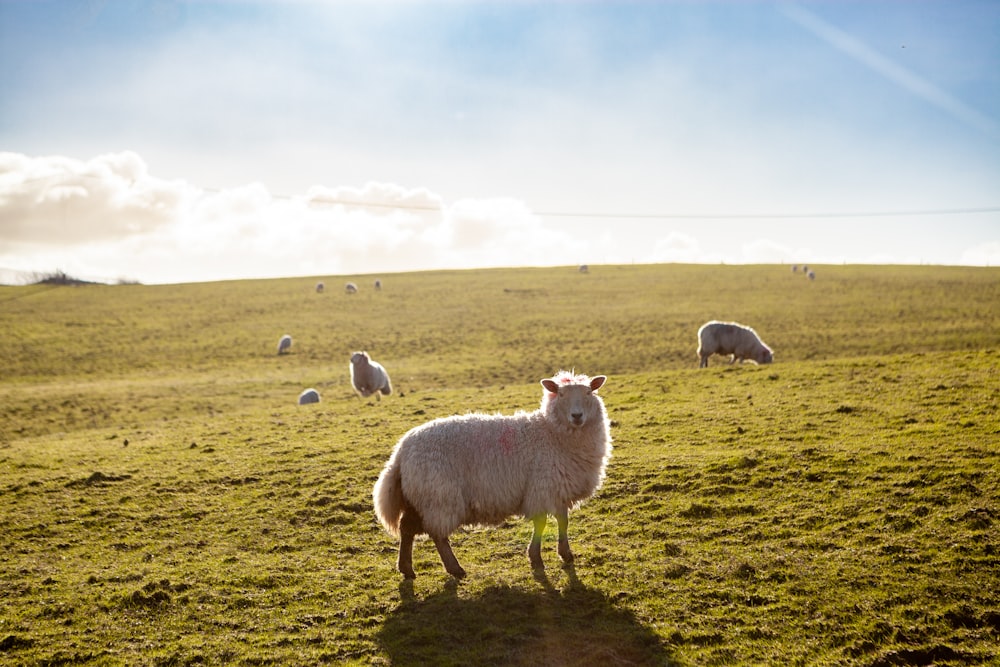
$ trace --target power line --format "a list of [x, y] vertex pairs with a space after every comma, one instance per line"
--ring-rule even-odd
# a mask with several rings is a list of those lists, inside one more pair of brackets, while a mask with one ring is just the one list
[[[737, 220], [786, 219], [855, 219], [897, 217], [928, 217], [952, 215], [971, 215], [1000, 213], [1000, 206], [964, 207], [929, 209], [900, 209], [861, 211], [810, 211], [786, 213], [713, 212], [705, 213], [638, 213], [592, 212], [562, 210], [546, 211], [531, 211], [535, 216], [561, 218], [645, 220]], [[442, 213], [447, 207], [443, 202], [439, 205], [429, 205], [357, 201], [330, 197], [310, 197], [306, 195], [292, 195], [267, 192], [270, 198], [291, 201], [302, 200], [309, 204], [382, 209], [391, 209]], [[203, 193], [219, 194], [225, 192], [226, 188], [210, 188], [190, 184], [191, 187]], [[64, 175], [57, 173], [21, 180], [23, 184], [60, 177]], [[102, 179], [103, 175], [83, 173], [69, 175], [91, 179]]]

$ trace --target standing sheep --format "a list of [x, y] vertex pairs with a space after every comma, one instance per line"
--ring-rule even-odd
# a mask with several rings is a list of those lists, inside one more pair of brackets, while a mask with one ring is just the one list
[[382, 285], [381, 280], [377, 279], [374, 282], [374, 288], [376, 291], [380, 291], [382, 287]]
[[278, 344], [277, 351], [279, 355], [286, 353], [290, 350], [292, 343], [292, 337], [286, 334], [281, 337]]
[[699, 347], [697, 352], [700, 358], [700, 368], [708, 367], [708, 358], [713, 354], [732, 355], [730, 364], [737, 359], [741, 361], [748, 360], [761, 364], [768, 364], [773, 362], [773, 355], [771, 349], [763, 343], [753, 329], [734, 322], [709, 321], [698, 330]]
[[317, 293], [321, 293], [325, 290], [325, 286], [323, 282], [318, 282], [315, 289]]
[[552, 378], [540, 380], [544, 390], [540, 408], [530, 413], [521, 411], [511, 416], [478, 413], [437, 419], [412, 429], [400, 439], [372, 491], [376, 515], [386, 530], [400, 539], [397, 569], [407, 578], [414, 578], [412, 551], [415, 535], [426, 533], [433, 540], [446, 571], [460, 580], [466, 574], [452, 551], [448, 536], [462, 525], [500, 525], [510, 515], [519, 514], [532, 519], [533, 532], [527, 551], [532, 568], [542, 569], [541, 540], [549, 513], [556, 516], [558, 528], [558, 553], [565, 564], [574, 561], [567, 537], [568, 511], [585, 501], [601, 486], [612, 449], [609, 422], [602, 399], [595, 393], [606, 382], [606, 376], [588, 377], [562, 371]]
[[354, 283], [348, 282], [345, 287], [345, 292], [350, 295], [355, 294], [359, 291], [357, 287]]
[[365, 398], [373, 394], [380, 400], [379, 392], [385, 395], [391, 395], [392, 389], [389, 376], [381, 364], [372, 360], [366, 352], [360, 351], [352, 354], [350, 362], [350, 369], [352, 385], [361, 397]]

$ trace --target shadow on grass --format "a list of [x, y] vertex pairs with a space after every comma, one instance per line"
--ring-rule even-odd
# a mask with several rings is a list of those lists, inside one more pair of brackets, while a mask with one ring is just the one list
[[670, 665], [673, 661], [655, 633], [640, 623], [630, 611], [617, 608], [602, 592], [583, 586], [570, 568], [570, 585], [563, 591], [555, 589], [542, 572], [535, 576], [545, 590], [525, 591], [502, 587], [489, 588], [474, 598], [464, 599], [457, 596], [458, 583], [451, 579], [442, 591], [419, 601], [414, 597], [412, 581], [404, 581], [400, 587], [403, 602], [389, 616], [378, 634], [378, 640], [390, 657], [393, 665], [601, 665]]

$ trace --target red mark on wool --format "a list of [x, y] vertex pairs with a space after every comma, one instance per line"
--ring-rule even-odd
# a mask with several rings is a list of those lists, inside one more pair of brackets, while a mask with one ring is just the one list
[[501, 450], [504, 455], [511, 455], [515, 449], [516, 443], [516, 433], [514, 427], [507, 425], [503, 430], [498, 442]]

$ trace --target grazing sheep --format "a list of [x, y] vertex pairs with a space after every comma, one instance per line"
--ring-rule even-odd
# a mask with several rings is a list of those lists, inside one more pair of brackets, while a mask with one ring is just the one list
[[318, 282], [315, 289], [317, 293], [321, 293], [325, 290], [325, 286], [323, 282]]
[[579, 266], [578, 271], [581, 273], [588, 273], [589, 269], [588, 265], [584, 264]]
[[278, 344], [277, 351], [279, 355], [283, 354], [289, 351], [292, 344], [292, 340], [291, 336], [286, 334], [281, 337]]
[[770, 364], [773, 360], [772, 350], [763, 343], [753, 329], [734, 322], [709, 321], [698, 330], [699, 347], [697, 352], [701, 360], [699, 368], [708, 367], [708, 357], [713, 354], [732, 355], [730, 364], [737, 359], [741, 361], [748, 360], [761, 364]]
[[796, 265], [792, 265], [791, 268], [792, 273], [797, 273], [798, 271], [798, 266]]
[[802, 270], [803, 274], [808, 274], [809, 270], [809, 269], [808, 265], [803, 265]]
[[558, 554], [567, 565], [574, 559], [567, 538], [568, 511], [585, 501], [601, 486], [612, 447], [608, 419], [602, 400], [594, 393], [607, 381], [605, 376], [588, 377], [562, 371], [552, 378], [540, 380], [544, 390], [540, 408], [530, 413], [521, 411], [511, 416], [475, 413], [438, 419], [412, 429], [400, 439], [373, 489], [374, 511], [387, 532], [400, 539], [397, 569], [407, 578], [413, 578], [412, 551], [415, 535], [426, 533], [433, 540], [446, 571], [458, 579], [466, 575], [451, 549], [449, 535], [462, 525], [498, 525], [515, 513], [532, 519], [533, 532], [527, 551], [532, 568], [542, 569], [541, 540], [549, 513], [555, 515], [558, 527]]
[[376, 291], [380, 291], [382, 287], [382, 282], [378, 279], [377, 278], [374, 282], [374, 288]]
[[320, 396], [316, 389], [312, 388], [308, 388], [301, 393], [298, 398], [298, 404], [301, 405], [321, 402], [320, 401]]
[[809, 280], [814, 280], [815, 278], [815, 272], [813, 271], [809, 271], [807, 275]]
[[345, 285], [345, 290], [347, 294], [356, 294], [358, 290], [357, 286], [353, 283], [350, 282]]
[[352, 353], [350, 364], [351, 381], [354, 388], [360, 395], [365, 398], [373, 394], [380, 400], [379, 392], [385, 395], [393, 393], [389, 376], [382, 365], [372, 360], [365, 351]]

